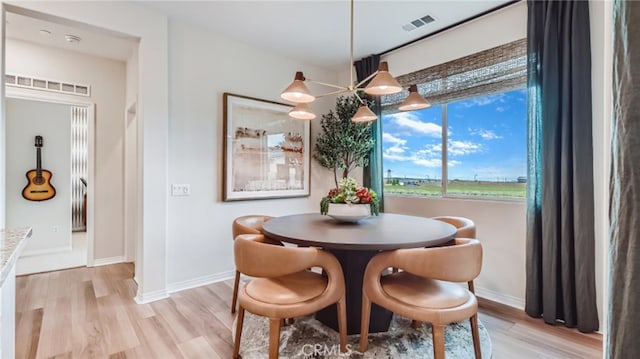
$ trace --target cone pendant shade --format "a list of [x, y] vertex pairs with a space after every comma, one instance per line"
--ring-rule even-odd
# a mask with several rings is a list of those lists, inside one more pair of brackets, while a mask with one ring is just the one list
[[362, 104], [352, 119], [353, 122], [368, 122], [375, 121], [377, 118], [376, 114], [371, 111], [368, 106]]
[[402, 91], [402, 86], [398, 82], [388, 71], [388, 65], [386, 61], [382, 61], [384, 62], [380, 62], [377, 75], [373, 78], [369, 84], [365, 87], [364, 92], [370, 95], [385, 95], [397, 93]]
[[422, 109], [427, 108], [431, 106], [429, 102], [419, 94], [418, 90], [416, 85], [411, 85], [409, 89], [409, 96], [399, 105], [398, 109], [402, 111], [408, 111]]
[[300, 103], [293, 108], [288, 112], [289, 116], [296, 119], [305, 120], [312, 120], [316, 118], [316, 116], [312, 111], [307, 103]]
[[281, 98], [285, 100], [297, 103], [309, 103], [315, 101], [315, 96], [311, 95], [306, 85], [304, 84], [305, 78], [302, 72], [296, 72], [294, 80], [281, 94]]

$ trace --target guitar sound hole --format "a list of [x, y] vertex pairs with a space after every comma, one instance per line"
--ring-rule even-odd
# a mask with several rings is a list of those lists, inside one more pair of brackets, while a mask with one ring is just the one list
[[45, 181], [43, 177], [35, 177], [33, 181], [34, 184], [37, 185], [41, 185], [45, 183]]

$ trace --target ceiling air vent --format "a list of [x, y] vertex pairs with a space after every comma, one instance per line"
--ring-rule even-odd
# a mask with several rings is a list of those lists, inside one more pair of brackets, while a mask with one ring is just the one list
[[12, 74], [5, 74], [5, 82], [7, 86], [34, 89], [81, 96], [90, 96], [90, 86], [79, 84], [75, 84], [67, 82], [56, 81]]
[[435, 19], [430, 15], [426, 15], [418, 19], [412, 21], [402, 26], [402, 28], [406, 31], [411, 31], [430, 23], [435, 21]]

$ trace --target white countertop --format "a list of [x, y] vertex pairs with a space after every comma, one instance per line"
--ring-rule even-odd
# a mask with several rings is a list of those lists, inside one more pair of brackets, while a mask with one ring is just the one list
[[4, 283], [5, 279], [13, 267], [16, 263], [16, 261], [25, 245], [26, 239], [30, 237], [32, 233], [32, 228], [27, 228], [3, 229], [0, 232], [0, 288]]

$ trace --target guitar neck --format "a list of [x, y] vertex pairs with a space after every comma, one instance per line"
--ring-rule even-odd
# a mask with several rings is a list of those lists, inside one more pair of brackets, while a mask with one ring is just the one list
[[42, 176], [41, 156], [41, 148], [39, 147], [37, 147], [37, 159], [36, 174], [37, 178], [41, 178]]

